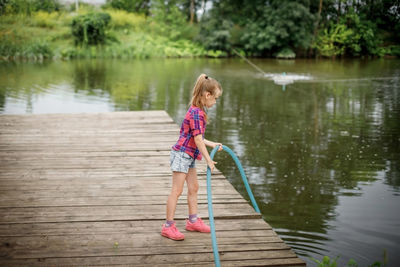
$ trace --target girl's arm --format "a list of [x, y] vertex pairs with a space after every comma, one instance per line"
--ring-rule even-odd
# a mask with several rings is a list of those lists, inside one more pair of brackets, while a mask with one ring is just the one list
[[205, 139], [203, 140], [205, 145], [213, 148], [219, 145], [221, 147], [217, 150], [220, 151], [222, 150], [222, 143], [219, 143], [213, 142]]
[[[205, 159], [207, 163], [207, 164], [210, 168], [212, 172], [213, 171], [215, 166], [214, 165], [218, 163], [216, 162], [211, 160], [210, 156], [206, 148], [206, 143], [208, 146], [212, 146], [214, 143], [215, 145], [220, 143], [218, 143], [210, 142], [210, 141], [203, 139], [202, 135], [200, 133], [198, 136], [197, 134], [194, 138], [195, 143], [201, 153]], [[222, 150], [222, 146], [221, 144], [221, 148]]]

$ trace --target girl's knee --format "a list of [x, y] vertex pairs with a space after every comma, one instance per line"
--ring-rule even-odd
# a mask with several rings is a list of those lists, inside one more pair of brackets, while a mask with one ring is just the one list
[[174, 197], [178, 198], [182, 195], [183, 189], [183, 188], [181, 189], [173, 189], [172, 188], [171, 193], [170, 195]]
[[192, 184], [189, 188], [188, 186], [188, 194], [197, 194], [199, 189], [199, 185], [197, 183], [193, 185]]

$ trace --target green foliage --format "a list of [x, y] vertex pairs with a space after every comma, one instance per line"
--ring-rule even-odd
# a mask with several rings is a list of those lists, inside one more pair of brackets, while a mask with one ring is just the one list
[[[68, 57], [81, 57], [85, 51], [97, 58], [97, 52], [89, 49], [67, 48], [73, 43], [84, 46], [102, 44], [112, 47], [116, 52], [107, 54], [113, 56], [126, 54], [130, 57], [140, 57], [139, 53], [144, 52], [143, 56], [179, 57], [196, 56], [218, 57], [233, 55], [232, 49], [240, 50], [244, 55], [259, 56], [274, 56], [280, 58], [289, 58], [309, 54], [313, 48], [317, 55], [327, 57], [400, 56], [400, 9], [391, 1], [381, 0], [369, 1], [365, 0], [353, 1], [323, 1], [322, 10], [319, 16], [319, 1], [261, 0], [250, 0], [245, 2], [237, 0], [214, 1], [211, 9], [205, 11], [198, 25], [196, 15], [193, 24], [189, 24], [191, 5], [189, 0], [131, 0], [110, 0], [103, 6], [108, 14], [97, 12], [95, 6], [84, 3], [79, 4], [79, 15], [67, 13], [58, 0], [0, 0], [0, 43], [4, 51], [12, 52], [14, 48], [21, 52], [22, 43], [30, 44], [35, 43], [34, 39], [39, 37], [49, 42], [49, 49], [54, 49], [56, 55], [64, 54]], [[154, 39], [146, 44], [140, 40], [133, 40], [140, 32], [148, 40]], [[195, 0], [194, 11], [199, 11], [201, 2]], [[66, 28], [72, 27], [72, 32], [66, 35]], [[162, 44], [152, 44], [161, 40]], [[70, 5], [75, 9], [75, 3]]]
[[5, 13], [5, 9], [7, 5], [8, 1], [9, 0], [0, 0], [0, 15], [3, 15]]
[[281, 50], [277, 53], [275, 55], [276, 58], [287, 59], [293, 59], [297, 56], [296, 55], [290, 48], [285, 48]]
[[357, 262], [353, 259], [350, 259], [346, 266], [347, 267], [358, 267], [358, 266]]
[[18, 44], [7, 39], [0, 42], [0, 56], [6, 59], [12, 58], [16, 59], [25, 58], [35, 60], [40, 60], [44, 58], [50, 58], [54, 55], [48, 43], [44, 41], [36, 40], [26, 43]]
[[322, 261], [317, 260], [315, 259], [311, 259], [315, 262], [316, 262], [318, 267], [335, 267], [337, 266], [337, 262], [338, 256], [337, 258], [332, 260], [332, 263], [331, 260], [328, 256], [324, 256], [322, 260]]
[[315, 47], [320, 55], [327, 57], [333, 57], [343, 55], [345, 51], [348, 40], [353, 34], [352, 30], [347, 28], [345, 24], [335, 24], [330, 28], [324, 29], [318, 37]]
[[50, 13], [42, 11], [37, 11], [39, 12], [35, 12], [33, 16], [37, 26], [47, 28], [53, 28], [58, 24], [58, 20], [59, 14], [56, 12]]
[[223, 51], [219, 50], [208, 50], [206, 54], [209, 57], [215, 58], [226, 57], [227, 55], [227, 53]]
[[131, 35], [129, 40], [125, 42], [115, 43], [100, 47], [81, 47], [67, 48], [60, 51], [60, 57], [68, 59], [75, 58], [117, 58], [128, 59], [132, 58], [137, 59], [143, 59], [155, 57], [173, 58], [180, 57], [199, 57], [203, 56], [212, 57], [217, 57], [225, 55], [220, 51], [207, 51], [201, 46], [188, 40], [181, 40], [173, 41], [161, 36], [153, 36], [143, 33], [136, 33], [138, 34]]
[[207, 49], [214, 50], [220, 50], [229, 52], [232, 48], [232, 44], [231, 39], [232, 35], [231, 31], [233, 31], [238, 28], [233, 26], [233, 22], [229, 20], [220, 19], [220, 18], [209, 17], [203, 21], [200, 31], [200, 36], [196, 39], [201, 42]]
[[[201, 21], [201, 33], [198, 40], [208, 48], [217, 48], [229, 51], [231, 47], [242, 48], [248, 55], [259, 56], [273, 56], [286, 47], [304, 55], [310, 47], [315, 32], [319, 33], [313, 47], [317, 49], [317, 54], [329, 57], [340, 56], [363, 56], [367, 55], [380, 56], [390, 53], [389, 49], [381, 46], [396, 45], [400, 42], [400, 8], [398, 8], [398, 0], [394, 1], [379, 0], [371, 1], [366, 0], [352, 1], [322, 1], [322, 9], [319, 15], [319, 1], [257, 0], [249, 0], [243, 5], [243, 1], [235, 0], [213, 1], [213, 8], [208, 12], [208, 16]], [[228, 21], [231, 27], [225, 27], [223, 21]]]
[[73, 19], [71, 27], [72, 27], [72, 33], [75, 39], [76, 44], [90, 45], [94, 45], [101, 44], [105, 43], [106, 37], [106, 29], [112, 17], [107, 13], [89, 13], [87, 14], [78, 16]]
[[254, 55], [265, 55], [271, 52], [277, 51], [284, 47], [297, 48], [307, 48], [311, 42], [312, 32], [312, 28], [315, 18], [303, 4], [292, 1], [284, 1], [276, 7], [265, 7], [261, 15], [256, 19], [249, 19], [244, 31], [245, 32], [241, 39], [244, 45], [245, 50]]
[[400, 57], [400, 45], [392, 45], [387, 48], [387, 53], [390, 55]]
[[13, 44], [10, 40], [6, 39], [2, 39], [2, 40], [0, 43], [0, 56], [7, 58], [16, 54], [19, 49], [18, 47]]
[[30, 58], [30, 57], [34, 58], [39, 56], [40, 57], [48, 58], [52, 57], [53, 54], [51, 49], [48, 43], [44, 41], [37, 41], [27, 45], [22, 52], [22, 56], [24, 56]]
[[150, 11], [152, 15], [150, 19], [150, 25], [153, 32], [160, 35], [165, 36], [172, 40], [177, 40], [183, 38], [189, 38], [193, 37], [193, 32], [196, 30], [191, 26], [190, 26], [186, 20], [186, 16], [182, 12], [174, 1], [170, 1], [167, 5], [163, 0], [157, 0], [152, 3], [152, 7]]
[[58, 0], [0, 0], [0, 14], [20, 14], [31, 15], [35, 11], [44, 11], [48, 12], [61, 11], [62, 7]]
[[84, 13], [93, 12], [97, 11], [97, 8], [93, 5], [92, 5], [87, 2], [83, 2], [80, 0], [78, 0], [78, 12], [76, 9], [76, 2], [74, 1], [69, 3], [71, 4], [67, 5], [66, 5], [65, 9], [69, 12], [77, 12], [80, 14]]
[[[312, 258], [311, 259], [316, 263], [317, 263], [316, 267], [336, 267], [337, 265], [337, 260], [339, 257], [334, 258], [336, 259], [330, 259], [330, 257], [328, 256], [324, 256], [322, 260], [322, 261]], [[358, 263], [353, 259], [350, 259], [346, 265], [345, 267], [358, 267]], [[375, 261], [374, 263], [368, 266], [369, 267], [381, 267], [382, 265], [382, 263], [378, 261]]]
[[125, 11], [135, 13], [139, 13], [148, 15], [150, 6], [150, 0], [107, 0], [106, 4], [104, 5], [105, 9], [110, 7], [114, 9], [124, 10]]
[[[226, 56], [226, 53], [218, 50], [207, 50], [201, 45], [185, 38], [173, 40], [168, 37], [148, 32], [148, 20], [141, 15], [130, 13], [120, 10], [108, 12], [114, 17], [122, 15], [123, 19], [117, 20], [112, 29], [108, 29], [104, 45], [100, 46], [90, 46], [86, 45], [78, 46], [73, 46], [75, 38], [72, 34], [71, 27], [73, 19], [77, 24], [77, 16], [71, 16], [62, 12], [54, 12], [50, 13], [39, 11], [30, 16], [18, 15], [10, 15], [0, 16], [0, 58], [11, 60], [20, 59], [36, 60], [47, 57], [68, 59], [77, 58], [139, 58], [162, 57], [217, 57]], [[87, 13], [85, 17], [94, 14], [80, 7], [79, 12]], [[42, 43], [36, 40], [48, 40]]]
[[115, 29], [131, 29], [138, 30], [142, 28], [142, 27], [146, 25], [146, 19], [143, 15], [137, 14], [129, 13], [123, 10], [107, 10], [107, 13], [109, 13], [111, 17], [111, 22], [110, 26]]
[[321, 31], [314, 46], [320, 55], [327, 57], [342, 56], [354, 56], [367, 55], [382, 56], [385, 54], [385, 50], [378, 46], [383, 43], [376, 33], [376, 25], [372, 22], [368, 20], [362, 19], [354, 12], [351, 12], [339, 20], [339, 23], [331, 23], [330, 26]]
[[349, 49], [348, 53], [354, 56], [358, 56], [361, 54], [365, 54], [381, 56], [381, 51], [378, 46], [382, 42], [376, 33], [376, 24], [373, 22], [362, 18], [354, 12], [350, 11], [348, 15], [345, 16], [346, 22], [348, 26], [353, 29], [355, 34], [350, 39], [348, 45]]
[[51, 13], [49, 12], [59, 11], [62, 9], [62, 5], [60, 4], [59, 0], [35, 0], [33, 1], [32, 2], [34, 11], [45, 11]]
[[34, 10], [32, 1], [24, 0], [1, 0], [0, 5], [1, 9], [0, 13], [4, 15], [5, 14], [23, 14], [30, 15]]

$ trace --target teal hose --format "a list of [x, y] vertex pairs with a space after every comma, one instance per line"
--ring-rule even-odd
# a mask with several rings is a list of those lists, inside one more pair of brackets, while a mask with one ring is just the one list
[[[214, 220], [212, 200], [211, 183], [211, 171], [209, 167], [207, 167], [207, 193], [208, 207], [209, 219], [211, 231], [212, 243], [214, 258], [215, 266], [220, 267], [220, 262], [217, 242], [216, 237]], [[228, 152], [235, 162], [239, 170], [246, 189], [251, 201], [255, 211], [258, 213], [261, 213], [253, 195], [242, 166], [239, 160], [234, 152], [227, 146], [223, 145], [223, 150]], [[213, 161], [214, 156], [218, 150], [220, 146], [216, 146], [209, 155]]]

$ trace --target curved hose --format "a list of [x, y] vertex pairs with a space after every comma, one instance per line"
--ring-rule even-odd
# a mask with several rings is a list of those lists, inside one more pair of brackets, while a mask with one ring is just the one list
[[[220, 264], [218, 248], [216, 237], [214, 219], [212, 202], [211, 181], [211, 171], [209, 167], [207, 167], [207, 191], [208, 209], [210, 226], [211, 230], [212, 243], [215, 265], [216, 267], [220, 267]], [[246, 189], [254, 208], [257, 213], [261, 213], [258, 206], [253, 195], [242, 166], [239, 160], [234, 152], [227, 146], [223, 145], [223, 150], [228, 152], [235, 162], [239, 170]], [[210, 154], [211, 159], [213, 159], [215, 154], [219, 148], [217, 145]]]

